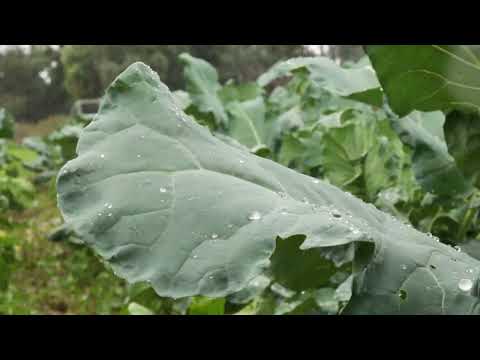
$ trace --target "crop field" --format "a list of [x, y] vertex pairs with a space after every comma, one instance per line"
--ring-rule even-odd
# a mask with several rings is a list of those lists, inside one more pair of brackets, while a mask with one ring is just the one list
[[480, 161], [480, 50], [477, 46], [445, 45], [365, 45], [360, 60], [339, 62], [325, 56], [297, 56], [275, 62], [252, 81], [223, 75], [207, 60], [183, 51], [170, 64], [181, 87], [169, 87], [149, 63], [130, 60], [103, 89], [99, 108], [91, 118], [80, 114], [52, 115], [35, 123], [20, 121], [0, 101], [0, 314], [229, 315], [480, 315]]

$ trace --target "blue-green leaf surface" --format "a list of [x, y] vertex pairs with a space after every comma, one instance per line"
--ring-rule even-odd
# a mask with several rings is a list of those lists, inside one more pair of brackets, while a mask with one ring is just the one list
[[[287, 241], [304, 237], [305, 241], [298, 243], [295, 252], [318, 253], [318, 262], [311, 261], [313, 266], [324, 261], [320, 250], [354, 244], [352, 294], [345, 313], [479, 313], [477, 286], [480, 267], [477, 261], [403, 224], [335, 187], [229, 145], [217, 138], [178, 109], [171, 93], [150, 68], [141, 63], [135, 63], [119, 76], [109, 88], [97, 117], [81, 134], [77, 150], [79, 156], [66, 164], [59, 174], [57, 185], [59, 206], [67, 223], [71, 224], [84, 241], [111, 264], [116, 274], [132, 282], [148, 281], [159, 295], [177, 298], [198, 295], [220, 297], [238, 292], [271, 266], [275, 277], [282, 273], [281, 263], [273, 264], [273, 260], [278, 258], [276, 238]], [[281, 275], [280, 280], [290, 283], [294, 280]], [[316, 282], [308, 281], [305, 286], [316, 286]]]

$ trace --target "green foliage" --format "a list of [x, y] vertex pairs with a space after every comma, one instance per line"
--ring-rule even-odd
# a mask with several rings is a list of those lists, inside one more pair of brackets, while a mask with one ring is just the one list
[[[331, 182], [385, 208], [404, 220], [411, 218], [416, 226], [441, 224], [439, 213], [448, 214], [466, 238], [476, 204], [474, 197], [463, 213], [458, 205], [446, 204], [443, 198], [428, 200], [428, 194], [411, 170], [411, 149], [416, 143], [402, 144], [395, 130], [395, 115], [352, 101], [350, 84], [343, 94], [337, 86], [329, 87], [324, 76], [312, 71], [297, 71], [284, 89], [283, 98], [292, 99], [288, 108], [282, 107], [282, 101], [271, 101], [268, 94], [248, 100], [223, 102], [219, 95], [221, 89], [209, 65], [189, 58], [190, 79], [209, 79], [195, 82], [194, 93], [209, 95], [197, 97], [185, 111], [205, 124], [215, 102], [213, 121], [208, 123], [215, 136], [180, 110], [168, 90], [151, 69], [140, 63], [131, 66], [117, 78], [109, 88], [98, 117], [81, 134], [78, 149], [79, 157], [67, 163], [58, 178], [59, 206], [66, 220], [73, 225], [84, 241], [109, 262], [117, 274], [133, 282], [148, 281], [159, 295], [177, 298], [199, 295], [250, 301], [240, 313], [299, 313], [440, 314], [479, 313], [478, 296], [475, 283], [480, 267], [476, 260], [402, 223], [331, 185], [312, 176], [322, 177]], [[266, 143], [274, 160], [280, 158], [308, 176], [302, 175], [264, 158], [251, 154], [259, 143]], [[263, 274], [274, 283], [260, 286], [261, 295], [239, 295]], [[275, 131], [272, 139], [263, 141], [260, 127], [267, 124]], [[363, 96], [353, 99], [363, 102], [377, 89], [363, 86]], [[224, 105], [229, 122], [218, 121], [219, 103]], [[303, 149], [311, 149], [316, 142], [318, 154], [310, 153], [306, 162]], [[247, 110], [262, 103], [269, 107], [265, 112]], [[329, 68], [329, 78], [338, 79], [343, 77]], [[350, 100], [340, 100], [337, 95], [348, 96]], [[289, 148], [282, 151], [285, 137]], [[227, 139], [231, 134], [239, 144]]]
[[292, 59], [278, 63], [265, 73], [259, 77], [258, 84], [263, 87], [267, 85], [276, 79], [289, 75], [294, 71], [298, 71], [305, 68], [309, 72], [309, 76], [316, 86], [320, 87], [336, 95], [347, 97], [366, 102], [380, 107], [382, 103], [382, 94], [379, 88], [379, 83], [375, 75], [370, 66], [358, 67], [349, 69], [343, 68], [337, 65], [330, 59], [321, 57], [303, 57]]
[[7, 138], [11, 139], [14, 135], [14, 131], [15, 121], [13, 117], [6, 109], [2, 108], [0, 108], [0, 138]]
[[215, 69], [210, 64], [203, 60], [195, 58], [185, 53], [179, 56], [179, 58], [185, 65], [184, 75], [186, 80], [186, 88], [189, 93], [193, 103], [201, 113], [212, 114], [215, 120], [216, 126], [227, 126], [227, 116], [221, 103], [218, 93], [220, 86], [218, 83], [218, 75]]
[[[22, 313], [179, 314], [183, 315], [262, 314], [478, 314], [480, 245], [478, 167], [478, 99], [474, 91], [477, 67], [474, 47], [448, 46], [367, 46], [368, 57], [342, 66], [324, 58], [295, 58], [284, 62], [289, 46], [180, 46], [66, 46], [63, 50], [70, 90], [86, 97], [99, 96], [111, 81], [98, 115], [91, 122], [72, 117], [48, 136], [25, 138], [21, 145], [10, 140], [14, 131], [1, 134], [0, 144], [0, 314]], [[62, 224], [55, 209], [57, 190], [60, 208], [66, 222]], [[186, 89], [171, 92], [164, 84], [183, 84]], [[153, 64], [153, 71], [141, 63], [128, 66], [139, 59]], [[54, 184], [58, 168], [67, 162]], [[280, 60], [261, 76], [264, 68]], [[0, 133], [7, 127], [1, 120]]]

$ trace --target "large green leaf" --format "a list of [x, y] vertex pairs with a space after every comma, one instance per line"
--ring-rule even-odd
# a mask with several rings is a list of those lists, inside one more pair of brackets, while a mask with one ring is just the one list
[[412, 159], [413, 166], [413, 170], [417, 180], [426, 191], [441, 195], [449, 196], [466, 194], [472, 191], [472, 186], [465, 178], [456, 163], [454, 158], [449, 154], [447, 146], [444, 139], [443, 130], [443, 125], [445, 121], [445, 116], [439, 111], [435, 112], [425, 113], [415, 111], [409, 115], [403, 118], [393, 120], [393, 126], [399, 135], [403, 142], [411, 146], [414, 151]]
[[369, 45], [365, 48], [393, 110], [401, 117], [405, 116], [414, 110], [425, 111], [447, 110], [454, 108], [467, 108], [480, 109], [480, 61], [474, 48], [462, 45]]
[[6, 109], [2, 108], [0, 108], [0, 138], [13, 138], [14, 134], [14, 131], [15, 121], [13, 117]]
[[[85, 241], [110, 263], [117, 274], [131, 282], [148, 281], [160, 296], [181, 297], [197, 295], [219, 297], [238, 292], [269, 266], [275, 254], [277, 237], [289, 242], [295, 234], [307, 237], [298, 249], [303, 251], [344, 246], [354, 244], [352, 297], [346, 309], [350, 313], [480, 313], [476, 281], [480, 272], [479, 262], [395, 220], [389, 216], [332, 186], [231, 146], [212, 136], [208, 130], [184, 115], [175, 105], [172, 95], [150, 68], [140, 63], [135, 63], [122, 73], [109, 88], [97, 117], [81, 134], [77, 151], [80, 156], [66, 164], [60, 172], [57, 183], [59, 206], [65, 219]], [[319, 263], [324, 262], [319, 251]]]
[[304, 68], [308, 70], [310, 80], [323, 88], [336, 95], [353, 99], [369, 103], [380, 107], [383, 101], [379, 83], [374, 71], [370, 66], [359, 67], [349, 69], [343, 68], [328, 58], [324, 57], [300, 57], [277, 63], [269, 70], [258, 78], [257, 82], [262, 87], [281, 77], [288, 76], [293, 72]]
[[201, 59], [195, 58], [185, 52], [178, 57], [185, 64], [184, 75], [186, 83], [186, 87], [191, 97], [192, 102], [199, 108], [200, 112], [208, 113], [212, 113], [218, 125], [228, 125], [228, 118], [218, 94], [221, 87], [218, 81], [218, 75], [216, 70], [207, 62]]

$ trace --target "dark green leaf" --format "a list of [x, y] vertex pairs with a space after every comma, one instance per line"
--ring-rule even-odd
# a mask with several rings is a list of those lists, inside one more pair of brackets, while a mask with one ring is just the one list
[[480, 106], [480, 61], [473, 48], [463, 45], [367, 45], [366, 51], [376, 72], [391, 107], [399, 116], [403, 117], [415, 110], [427, 112], [460, 108], [478, 110]]

